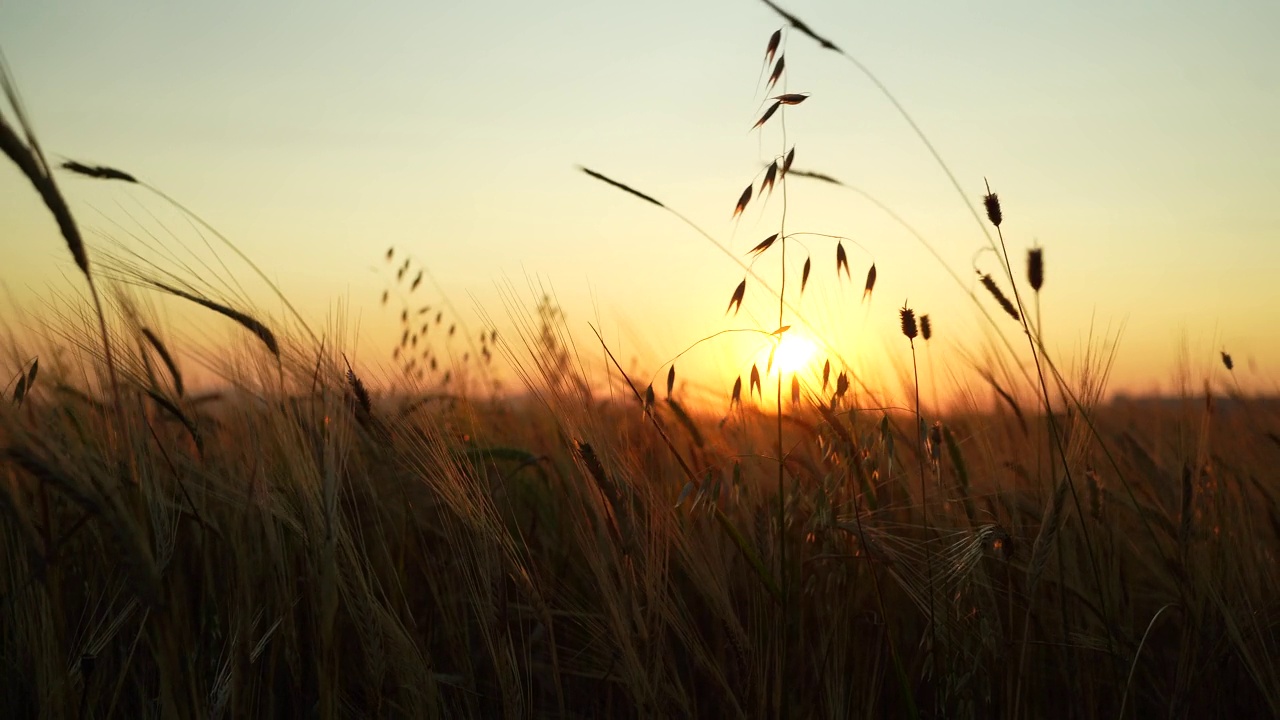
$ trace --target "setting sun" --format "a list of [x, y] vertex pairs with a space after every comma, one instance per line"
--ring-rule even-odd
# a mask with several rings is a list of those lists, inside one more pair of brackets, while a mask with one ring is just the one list
[[386, 2], [177, 2], [0, 0], [0, 669], [0, 718], [90, 717], [723, 718], [972, 718], [1280, 717], [1280, 332], [1280, 153], [1268, 152], [1280, 126], [1280, 2], [817, 2], [813, 0]]
[[[783, 333], [776, 350], [773, 354], [773, 370], [780, 370], [785, 374], [790, 374], [802, 370], [810, 363], [817, 352], [817, 346], [815, 342], [805, 335], [793, 329]], [[774, 345], [769, 344], [762, 349], [759, 356], [758, 365], [763, 369], [769, 367], [769, 357]]]

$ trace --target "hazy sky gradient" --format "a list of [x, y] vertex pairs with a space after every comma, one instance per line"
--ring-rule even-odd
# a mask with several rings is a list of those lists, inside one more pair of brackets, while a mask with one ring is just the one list
[[[457, 305], [481, 304], [503, 317], [494, 284], [539, 276], [555, 289], [582, 340], [597, 312], [610, 338], [654, 365], [724, 327], [776, 323], [776, 308], [750, 286], [743, 316], [726, 321], [721, 313], [743, 272], [676, 219], [577, 173], [579, 162], [633, 185], [681, 211], [740, 254], [776, 230], [781, 197], [730, 219], [737, 195], [782, 144], [779, 123], [748, 133], [763, 107], [758, 78], [765, 41], [781, 21], [762, 4], [748, 0], [699, 2], [275, 3], [5, 2], [0, 3], [0, 42], [48, 153], [127, 169], [190, 205], [253, 256], [297, 303], [322, 319], [337, 298], [349, 298], [370, 353], [396, 340], [395, 321], [377, 305], [386, 246], [405, 248], [429, 265]], [[1183, 337], [1201, 365], [1222, 347], [1235, 354], [1242, 384], [1271, 390], [1280, 374], [1280, 246], [1280, 154], [1274, 149], [1280, 120], [1280, 5], [1274, 2], [860, 3], [791, 0], [783, 5], [876, 71], [924, 129], [976, 203], [986, 176], [1004, 201], [1006, 237], [1020, 275], [1026, 248], [1037, 241], [1046, 248], [1045, 325], [1059, 357], [1069, 359], [1090, 328], [1124, 327], [1113, 388], [1168, 389]], [[797, 146], [797, 167], [828, 173], [868, 192], [907, 218], [971, 286], [983, 236], [947, 180], [890, 104], [846, 61], [794, 32], [786, 40], [789, 91], [813, 94], [786, 115], [787, 140]], [[854, 282], [836, 286], [831, 241], [807, 240], [816, 269], [802, 306], [840, 343], [905, 352], [892, 334], [903, 298], [935, 319], [940, 344], [975, 340], [975, 311], [947, 275], [902, 228], [853, 192], [795, 179], [788, 189], [788, 229], [847, 235]], [[11, 165], [0, 173], [0, 281], [40, 292], [71, 265], [51, 220]], [[63, 186], [84, 225], [102, 229], [155, 202], [131, 189], [65, 178]], [[874, 301], [860, 305], [862, 277], [873, 256], [880, 274]], [[699, 361], [735, 373], [741, 349], [706, 353]], [[766, 257], [757, 269], [775, 279], [778, 259]], [[794, 288], [804, 252], [792, 246]], [[995, 258], [979, 255], [978, 267], [996, 274]]]

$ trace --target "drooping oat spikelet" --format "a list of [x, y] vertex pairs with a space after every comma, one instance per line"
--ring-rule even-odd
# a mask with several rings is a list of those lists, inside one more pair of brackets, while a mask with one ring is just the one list
[[839, 278], [841, 270], [843, 269], [845, 276], [851, 278], [848, 263], [847, 255], [842, 243], [843, 242], [837, 242], [837, 256], [836, 260], [837, 264], [837, 277]]
[[776, 233], [775, 232], [749, 251], [749, 254], [756, 255], [758, 256], [770, 248], [780, 234]]
[[144, 337], [155, 351], [168, 370], [173, 381], [176, 395], [181, 398], [184, 394], [184, 387], [183, 378], [173, 358], [167, 348], [153, 331], [145, 327], [140, 330]]
[[914, 311], [904, 305], [900, 310], [900, 320], [902, 333], [910, 340], [914, 340], [918, 333], [918, 329]]
[[919, 317], [921, 335], [924, 340], [927, 341], [931, 340], [932, 333], [930, 316], [928, 314], [924, 314]]
[[785, 156], [782, 168], [782, 174], [784, 175], [789, 172], [793, 163], [795, 156], [795, 147], [793, 146]]
[[731, 407], [734, 405], [740, 404], [740, 399], [742, 383], [741, 376], [737, 377], [733, 386], [731, 397]]
[[824, 362], [822, 378], [822, 390], [825, 392], [829, 384], [829, 381], [831, 369], [830, 360], [828, 359]]
[[750, 375], [750, 385], [749, 392], [752, 394], [756, 394], [762, 396], [761, 376], [758, 369], [757, 365], [753, 364]]
[[766, 53], [766, 62], [772, 62], [780, 45], [782, 33], [781, 28], [773, 32], [768, 42]]
[[868, 271], [864, 288], [863, 301], [865, 301], [871, 297], [877, 278], [877, 271], [876, 266], [874, 262]]
[[767, 189], [771, 195], [777, 177], [778, 165], [776, 159], [767, 167], [764, 179], [761, 184], [761, 191], [763, 193]]
[[805, 101], [810, 96], [806, 93], [789, 93], [771, 98], [780, 103], [786, 105], [797, 105]]
[[802, 276], [801, 293], [803, 294], [808, 281], [811, 269], [811, 257], [807, 257], [802, 270]]
[[736, 288], [732, 296], [729, 304], [726, 310], [726, 314], [732, 309], [735, 315], [736, 315], [744, 298], [745, 290], [745, 277]]
[[[759, 128], [767, 122], [776, 112], [781, 105], [781, 101], [776, 101], [765, 111], [752, 127], [752, 130]], [[750, 198], [750, 187], [744, 196]], [[745, 206], [745, 201], [740, 201], [740, 206]]]
[[793, 373], [791, 381], [791, 400], [793, 405], [799, 404], [801, 397], [801, 388], [797, 373]]
[[843, 397], [848, 390], [849, 386], [849, 381], [846, 372], [842, 371], [837, 377], [836, 388], [836, 397]]
[[1015, 321], [1020, 321], [1020, 316], [1017, 310], [1009, 299], [1005, 296], [991, 276], [990, 274], [983, 274], [980, 278], [982, 284], [998, 303], [1005, 312]]
[[779, 55], [776, 63], [770, 75], [767, 88], [773, 88], [780, 79], [785, 68], [785, 55]]
[[669, 368], [666, 381], [666, 398], [670, 400], [672, 393], [676, 376], [674, 365]]
[[733, 214], [735, 218], [743, 212], [752, 198], [753, 187], [750, 183], [740, 196], [736, 204]]
[[1037, 292], [1042, 288], [1044, 276], [1043, 273], [1043, 248], [1033, 248], [1028, 251], [1028, 281], [1033, 290]]

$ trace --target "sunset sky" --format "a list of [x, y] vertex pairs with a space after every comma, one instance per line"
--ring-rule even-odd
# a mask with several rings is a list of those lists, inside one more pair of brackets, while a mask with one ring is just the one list
[[[398, 338], [397, 318], [380, 307], [388, 245], [422, 260], [477, 329], [476, 305], [504, 320], [500, 287], [513, 286], [527, 299], [531, 283], [554, 290], [580, 343], [592, 337], [586, 322], [599, 322], [616, 353], [652, 371], [702, 336], [733, 327], [776, 328], [777, 305], [750, 281], [741, 315], [723, 314], [743, 271], [677, 218], [579, 173], [581, 164], [629, 184], [684, 214], [740, 256], [779, 227], [782, 193], [731, 217], [739, 193], [784, 146], [779, 115], [760, 131], [749, 130], [766, 106], [761, 74], [765, 43], [782, 21], [762, 3], [745, 0], [621, 2], [326, 2], [114, 3], [52, 0], [0, 3], [0, 44], [48, 154], [127, 169], [193, 208], [246, 251], [318, 325], [342, 301], [360, 327], [360, 356], [376, 365]], [[1240, 385], [1272, 393], [1280, 376], [1280, 154], [1274, 150], [1280, 121], [1280, 4], [1273, 2], [826, 2], [787, 0], [782, 5], [872, 69], [912, 114], [976, 204], [986, 177], [1003, 200], [1005, 236], [1021, 282], [1027, 247], [1042, 244], [1047, 266], [1043, 305], [1048, 346], [1065, 367], [1078, 356], [1093, 324], [1095, 339], [1123, 329], [1112, 381], [1113, 390], [1170, 390], [1184, 345], [1197, 372], [1209, 372], [1222, 348], [1235, 355]], [[791, 243], [788, 293], [795, 292], [806, 251], [815, 271], [799, 307], [846, 356], [894, 387], [911, 356], [895, 325], [903, 301], [934, 319], [937, 373], [963, 368], [958, 346], [980, 354], [982, 323], [963, 291], [904, 228], [856, 192], [793, 177], [787, 188], [786, 230], [845, 236], [853, 280], [836, 281], [834, 240], [806, 236]], [[913, 225], [971, 289], [980, 290], [973, 267], [1000, 276], [981, 230], [946, 177], [889, 101], [848, 61], [790, 30], [784, 41], [787, 92], [809, 92], [809, 100], [785, 111], [786, 145], [796, 145], [796, 168], [827, 173], [871, 195]], [[24, 304], [74, 280], [70, 259], [48, 214], [10, 162], [0, 172], [0, 282]], [[61, 185], [85, 229], [111, 233], [159, 221], [162, 205], [138, 189], [62, 176]], [[680, 366], [718, 383], [750, 368], [754, 345], [741, 337], [693, 352]], [[980, 299], [1025, 354], [1016, 326], [982, 293]], [[871, 302], [861, 303], [863, 279], [873, 258], [880, 278]], [[776, 247], [754, 267], [777, 286]], [[200, 242], [188, 226], [165, 224], [189, 243]]]

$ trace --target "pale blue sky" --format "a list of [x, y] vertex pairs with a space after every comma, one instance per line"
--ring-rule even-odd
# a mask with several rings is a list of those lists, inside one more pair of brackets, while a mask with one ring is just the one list
[[[382, 281], [372, 273], [387, 245], [402, 246], [427, 261], [459, 304], [476, 300], [502, 315], [493, 287], [505, 277], [544, 276], [579, 324], [599, 313], [617, 340], [660, 360], [729, 323], [720, 313], [743, 273], [674, 219], [576, 173], [578, 162], [628, 182], [674, 206], [741, 253], [775, 230], [779, 199], [732, 222], [732, 204], [763, 161], [782, 146], [776, 122], [762, 134], [747, 131], [761, 110], [757, 76], [766, 39], [781, 23], [763, 4], [747, 0], [698, 2], [272, 3], [16, 2], [0, 1], [0, 41], [48, 152], [129, 169], [190, 205], [239, 243], [300, 303], [322, 317], [336, 298], [349, 296], [372, 346], [393, 335], [376, 304]], [[1202, 361], [1221, 345], [1254, 362], [1266, 388], [1280, 369], [1280, 295], [1275, 288], [1280, 180], [1280, 55], [1271, 36], [1280, 25], [1280, 4], [1272, 2], [931, 2], [864, 3], [793, 1], [783, 5], [875, 70], [913, 114], [976, 200], [985, 174], [1004, 200], [1007, 236], [1017, 263], [1034, 240], [1047, 247], [1046, 323], [1055, 344], [1067, 355], [1094, 316], [1101, 327], [1127, 321], [1116, 382], [1141, 389], [1167, 383], [1184, 334]], [[867, 190], [908, 218], [965, 278], [983, 237], [939, 170], [886, 100], [850, 64], [793, 32], [787, 41], [789, 90], [813, 94], [786, 116], [799, 167], [821, 170]], [[841, 292], [830, 279], [831, 245], [812, 242], [816, 275], [803, 306], [843, 342], [889, 340], [902, 298], [935, 317], [943, 337], [972, 333], [974, 313], [939, 267], [897, 226], [851, 192], [795, 181], [788, 194], [788, 229], [848, 235], [873, 253], [881, 276], [871, 308], [857, 304], [869, 257], [850, 248], [855, 282]], [[0, 174], [0, 248], [5, 284], [39, 290], [70, 264], [50, 222], [12, 168]], [[68, 179], [63, 183], [84, 224], [105, 229], [122, 207], [155, 204], [135, 192]], [[749, 291], [747, 309], [765, 325], [770, 312], [763, 296]], [[705, 359], [731, 369], [734, 356]], [[759, 267], [776, 276], [776, 258]]]

